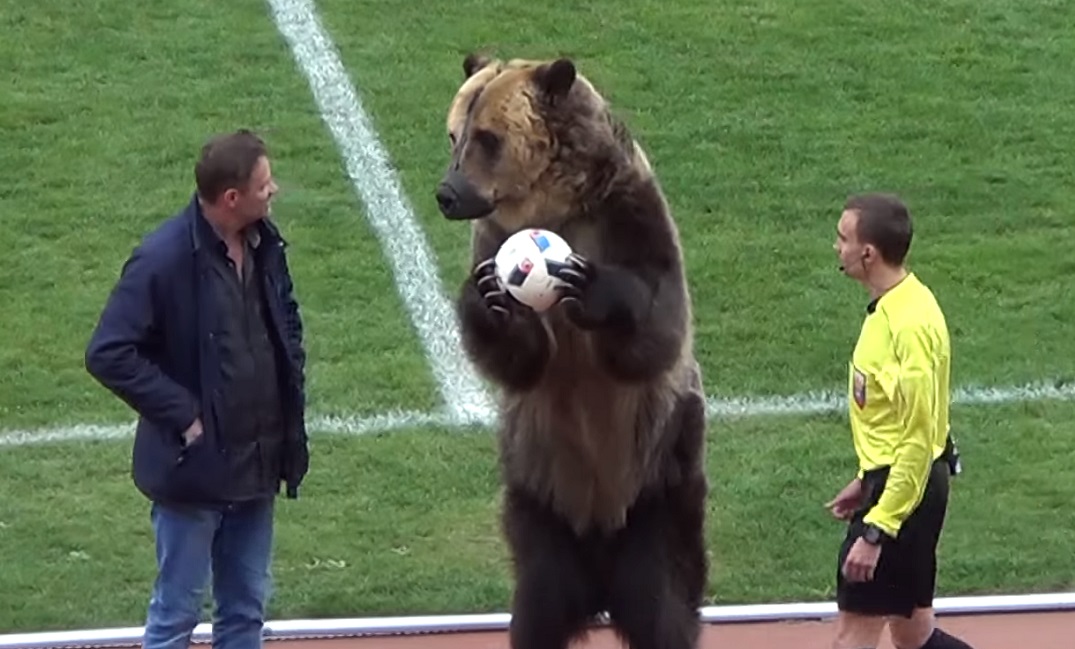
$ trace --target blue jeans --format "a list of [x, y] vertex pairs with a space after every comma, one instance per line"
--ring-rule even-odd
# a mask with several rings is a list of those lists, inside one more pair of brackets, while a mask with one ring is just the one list
[[216, 509], [178, 508], [155, 503], [151, 507], [151, 519], [155, 535], [158, 571], [149, 603], [143, 647], [147, 649], [188, 649], [193, 631], [197, 625], [210, 581], [215, 602], [212, 629], [214, 649], [255, 649], [261, 647], [266, 602], [271, 590], [270, 566], [273, 541], [273, 498]]

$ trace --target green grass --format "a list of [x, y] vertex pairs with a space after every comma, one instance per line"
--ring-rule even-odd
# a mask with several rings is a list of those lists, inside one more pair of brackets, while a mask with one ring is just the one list
[[[1067, 69], [1075, 50], [1075, 17], [1062, 2], [946, 1], [924, 5], [842, 2], [604, 0], [592, 3], [457, 0], [430, 9], [417, 3], [321, 0], [319, 7], [399, 172], [452, 291], [466, 269], [467, 228], [441, 219], [431, 197], [447, 157], [443, 113], [461, 78], [461, 59], [472, 48], [528, 58], [569, 54], [608, 95], [650, 153], [681, 225], [697, 312], [697, 343], [710, 393], [736, 396], [840, 388], [865, 301], [862, 289], [837, 274], [831, 243], [841, 201], [851, 191], [893, 189], [908, 198], [917, 220], [913, 267], [934, 288], [946, 308], [955, 343], [955, 383], [963, 387], [1074, 378], [1072, 273], [1075, 117], [1069, 106], [1075, 84]], [[310, 413], [374, 414], [392, 408], [427, 410], [436, 406], [436, 388], [384, 257], [301, 75], [260, 0], [126, 3], [84, 0], [62, 5], [0, 0], [0, 133], [0, 245], [6, 252], [0, 284], [0, 429], [130, 420], [131, 414], [84, 373], [81, 352], [119, 267], [140, 236], [190, 198], [192, 158], [208, 133], [249, 125], [267, 135], [282, 193], [276, 206], [308, 328]], [[274, 617], [505, 611], [510, 587], [498, 525], [494, 446], [489, 435], [410, 430], [364, 438], [315, 437], [312, 474], [300, 501], [282, 503]], [[0, 451], [0, 632], [140, 624], [154, 568], [147, 507], [130, 483], [127, 443], [11, 448]], [[712, 603], [829, 599], [840, 529], [820, 507], [854, 472], [845, 421], [821, 415], [714, 422], [710, 443]], [[1075, 559], [1070, 552], [1074, 402], [957, 408], [955, 421], [969, 472], [956, 483], [940, 581], [941, 594], [1065, 590], [1075, 586]]]
[[[489, 434], [410, 429], [384, 436], [314, 438], [314, 471], [298, 501], [280, 501], [273, 618], [474, 613], [506, 610], [511, 590], [505, 550], [499, 533], [495, 446]], [[128, 483], [126, 445], [94, 443], [53, 447], [26, 447], [0, 457], [0, 565], [4, 566], [0, 596], [0, 632], [140, 624], [153, 574], [153, 546], [146, 503]], [[843, 417], [821, 416], [715, 421], [709, 438], [711, 582], [708, 604], [755, 603], [830, 599], [841, 526], [822, 507], [854, 474]], [[967, 471], [954, 482], [949, 524], [942, 543], [941, 593], [1003, 593], [1075, 588], [1075, 557], [1068, 551], [1075, 518], [1068, 504], [1075, 482], [1070, 466], [1070, 427], [1064, 423], [1075, 417], [1075, 402], [955, 409]]]
[[366, 224], [362, 205], [347, 181], [335, 145], [327, 136], [304, 80], [294, 72], [291, 56], [260, 2], [153, 2], [132, 11], [124, 2], [80, 2], [48, 5], [0, 0], [0, 24], [5, 26], [0, 55], [9, 71], [0, 82], [0, 128], [3, 132], [0, 245], [6, 252], [0, 295], [4, 342], [0, 347], [0, 423], [4, 428], [129, 419], [129, 414], [87, 376], [82, 364], [83, 351], [100, 309], [128, 253], [144, 233], [187, 203], [193, 190], [193, 163], [202, 141], [211, 133], [248, 125], [265, 133], [282, 193], [275, 207], [276, 217], [291, 246], [291, 261], [309, 337], [311, 407], [319, 411], [374, 413], [390, 407], [431, 408], [436, 393], [426, 363], [402, 308], [377, 240]]
[[776, 2], [601, 0], [574, 11], [574, 2], [528, 3], [511, 0], [460, 0], [431, 11], [420, 3], [321, 0], [326, 23], [372, 112], [452, 287], [466, 270], [466, 226], [441, 219], [431, 197], [448, 159], [444, 115], [461, 78], [463, 54], [477, 48], [506, 57], [572, 56], [619, 110], [649, 152], [683, 232], [698, 321], [698, 347], [711, 391], [726, 394], [793, 392], [839, 384], [864, 301], [860, 288], [838, 275], [831, 246], [842, 201], [851, 192], [874, 189], [898, 190], [911, 204], [918, 234], [911, 260], [947, 309], [955, 339], [955, 382], [1009, 383], [1072, 374], [1065, 323], [1075, 318], [1070, 282], [1058, 280], [1075, 272], [1075, 259], [1056, 245], [1074, 234], [1068, 208], [1075, 198], [1075, 180], [1067, 152], [1075, 134], [1075, 117], [1064, 98], [1075, 92], [1075, 78], [1065, 72], [1075, 45], [1075, 19], [1060, 3], [940, 2], [912, 7], [881, 2]]

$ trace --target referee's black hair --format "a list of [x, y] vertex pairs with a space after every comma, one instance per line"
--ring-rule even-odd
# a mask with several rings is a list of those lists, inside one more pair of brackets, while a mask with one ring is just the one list
[[858, 220], [856, 231], [858, 239], [862, 242], [874, 245], [887, 263], [898, 265], [903, 263], [909, 250], [913, 234], [911, 217], [907, 207], [900, 198], [893, 194], [881, 193], [864, 193], [850, 196], [845, 203], [844, 210], [857, 212]]

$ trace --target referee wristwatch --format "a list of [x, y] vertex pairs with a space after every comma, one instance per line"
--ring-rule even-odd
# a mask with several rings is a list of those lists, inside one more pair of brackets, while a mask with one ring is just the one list
[[886, 534], [877, 526], [873, 524], [866, 524], [861, 536], [866, 542], [872, 545], [879, 545]]

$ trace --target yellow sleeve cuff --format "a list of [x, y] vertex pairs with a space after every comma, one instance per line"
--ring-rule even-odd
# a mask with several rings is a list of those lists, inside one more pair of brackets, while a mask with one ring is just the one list
[[863, 523], [875, 525], [889, 536], [895, 538], [898, 536], [900, 525], [893, 521], [886, 521], [875, 515], [874, 511], [870, 511], [864, 518]]

